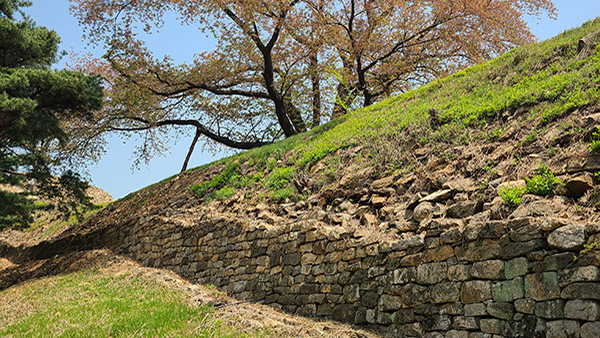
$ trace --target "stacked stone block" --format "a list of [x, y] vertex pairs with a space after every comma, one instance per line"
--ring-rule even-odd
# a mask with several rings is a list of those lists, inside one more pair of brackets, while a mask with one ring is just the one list
[[168, 268], [198, 283], [213, 284], [238, 299], [255, 301], [307, 316], [323, 317], [372, 327], [400, 337], [490, 338], [505, 337], [600, 337], [600, 270], [595, 262], [581, 262], [577, 257], [588, 237], [598, 232], [599, 226], [565, 225], [561, 220], [526, 218], [498, 221], [472, 222], [463, 227], [459, 221], [432, 231], [408, 233], [404, 239], [392, 242], [340, 227], [332, 227], [315, 220], [305, 220], [283, 225], [272, 225], [259, 221], [243, 222], [224, 218], [190, 225], [173, 223], [167, 218], [152, 218], [134, 222], [129, 232], [119, 233], [117, 229], [109, 237], [120, 238], [112, 244], [116, 252], [125, 253], [150, 266]]

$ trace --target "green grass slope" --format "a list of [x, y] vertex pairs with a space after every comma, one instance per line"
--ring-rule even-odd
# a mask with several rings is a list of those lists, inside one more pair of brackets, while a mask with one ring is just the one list
[[[390, 173], [415, 171], [416, 165], [412, 155], [418, 148], [427, 148], [429, 153], [444, 161], [454, 160], [461, 156], [455, 151], [456, 147], [513, 139], [519, 149], [533, 143], [551, 128], [561, 128], [566, 132], [584, 132], [569, 120], [561, 120], [575, 112], [592, 112], [600, 101], [600, 20], [596, 19], [544, 42], [524, 46], [492, 60], [367, 108], [359, 110], [304, 134], [295, 136], [278, 143], [250, 151], [221, 161], [225, 166], [219, 174], [190, 187], [198, 197], [208, 201], [229, 198], [238, 191], [250, 191], [265, 190], [262, 197], [272, 200], [302, 199], [339, 178], [346, 148], [361, 147], [357, 154], [352, 154], [354, 162], [368, 163], [378, 169], [374, 176]], [[298, 191], [291, 182], [304, 174], [309, 174], [319, 162], [329, 170], [320, 170], [320, 177], [312, 177], [315, 184], [310, 191]], [[490, 170], [496, 163], [482, 165], [479, 171]], [[525, 153], [518, 151], [513, 155], [518, 163]], [[520, 130], [513, 136], [515, 128]], [[199, 168], [205, 170], [212, 165]]]

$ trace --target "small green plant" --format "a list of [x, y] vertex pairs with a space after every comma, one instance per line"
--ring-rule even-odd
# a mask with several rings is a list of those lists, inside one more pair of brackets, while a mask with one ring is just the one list
[[270, 158], [267, 162], [267, 171], [270, 172], [274, 170], [277, 164], [277, 159], [273, 158]]
[[234, 162], [227, 163], [227, 165], [225, 170], [211, 180], [190, 186], [187, 188], [195, 194], [197, 198], [202, 198], [207, 195], [208, 192], [223, 188], [226, 184], [227, 185], [231, 183], [235, 177], [239, 177], [240, 173], [240, 168], [238, 164]]
[[286, 188], [292, 181], [294, 176], [294, 172], [293, 168], [289, 167], [281, 167], [283, 168], [278, 168], [274, 170], [267, 180], [267, 188], [273, 190], [280, 190]]
[[600, 153], [600, 127], [597, 127], [596, 129], [597, 131], [592, 134], [592, 141], [590, 145], [590, 151], [596, 153]]
[[514, 155], [513, 164], [513, 165], [518, 167], [519, 166], [522, 164], [522, 156], [518, 153]]
[[487, 134], [484, 134], [484, 136], [487, 140], [489, 142], [493, 142], [500, 138], [502, 135], [504, 131], [503, 129], [499, 128], [497, 129], [493, 129], [487, 132]]
[[510, 188], [509, 187], [501, 188], [498, 195], [502, 198], [505, 203], [511, 206], [516, 206], [520, 204], [522, 197], [525, 193], [528, 187], [515, 186]]
[[235, 191], [235, 188], [227, 186], [226, 186], [218, 190], [217, 190], [210, 194], [208, 198], [207, 199], [207, 203], [213, 200], [222, 200], [230, 197], [234, 195]]
[[283, 189], [277, 190], [269, 194], [268, 197], [270, 200], [278, 202], [284, 201], [286, 199], [295, 199], [296, 197], [296, 190], [294, 186]]
[[539, 168], [536, 171], [536, 173], [533, 177], [526, 179], [526, 187], [527, 185], [526, 193], [544, 196], [551, 194], [554, 183], [559, 181], [554, 175], [550, 169], [543, 163], [541, 163]]
[[597, 246], [598, 243], [596, 242], [595, 242], [588, 244], [584, 244], [584, 248], [587, 249], [591, 249]]

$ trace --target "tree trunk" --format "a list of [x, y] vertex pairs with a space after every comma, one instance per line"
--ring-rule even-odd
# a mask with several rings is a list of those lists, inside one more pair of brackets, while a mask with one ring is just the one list
[[193, 140], [191, 144], [188, 152], [185, 159], [181, 172], [182, 173], [186, 171], [189, 163], [189, 161], [194, 150], [196, 144], [199, 138], [202, 134], [200, 129], [196, 127], [196, 132]]
[[332, 115], [332, 119], [346, 114], [355, 97], [355, 92], [347, 86], [341, 83], [339, 83], [337, 87], [337, 96], [333, 110]]
[[320, 78], [318, 70], [318, 56], [316, 51], [311, 52], [310, 59], [310, 72], [312, 87], [312, 104], [313, 108], [312, 125], [313, 128], [319, 126], [321, 123], [321, 101], [320, 82]]
[[298, 133], [305, 132], [307, 129], [306, 125], [302, 118], [300, 110], [291, 103], [290, 103], [286, 101], [285, 104], [285, 111], [287, 115], [292, 122], [292, 124], [297, 134]]

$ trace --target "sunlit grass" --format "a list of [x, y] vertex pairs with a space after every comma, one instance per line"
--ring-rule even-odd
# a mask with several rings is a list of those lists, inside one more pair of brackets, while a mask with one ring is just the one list
[[97, 270], [88, 269], [74, 273], [39, 279], [15, 286], [0, 293], [0, 336], [7, 337], [238, 337], [243, 336], [214, 324], [206, 325], [206, 317], [211, 315], [211, 309], [207, 307], [198, 307], [190, 305], [188, 295], [181, 291], [176, 291], [146, 280], [125, 275], [117, 277], [109, 277]]
[[[446, 148], [450, 145], [464, 145], [480, 139], [489, 140], [498, 137], [496, 129], [486, 133], [487, 126], [511, 115], [520, 107], [528, 111], [526, 123], [536, 128], [543, 128], [546, 124], [575, 110], [600, 104], [600, 45], [591, 55], [581, 58], [578, 54], [578, 40], [600, 29], [600, 18], [585, 23], [582, 27], [567, 31], [551, 39], [539, 43], [527, 45], [509, 52], [495, 59], [467, 69], [419, 88], [388, 99], [365, 109], [360, 109], [303, 134], [294, 136], [277, 143], [248, 151], [220, 161], [226, 164], [235, 161], [239, 164], [247, 162], [264, 173], [266, 183], [274, 172], [268, 162], [294, 150], [295, 157], [284, 164], [295, 174], [307, 171], [318, 162], [330, 156], [340, 149], [361, 145], [384, 142], [386, 147], [398, 147], [402, 146], [389, 141], [409, 128], [420, 131], [407, 143], [425, 146]], [[441, 125], [434, 130], [430, 127], [429, 113], [432, 109], [437, 112]], [[220, 190], [225, 186], [236, 188], [233, 183], [221, 182], [213, 187], [203, 186], [208, 188], [205, 194]], [[396, 167], [405, 165], [399, 155], [396, 160]], [[274, 193], [292, 186], [270, 188]], [[372, 156], [373, 165], [377, 166], [378, 156]], [[405, 154], [411, 149], [400, 149], [399, 154]], [[248, 185], [252, 188], [252, 181], [247, 179]], [[462, 132], [468, 128], [470, 133]]]

